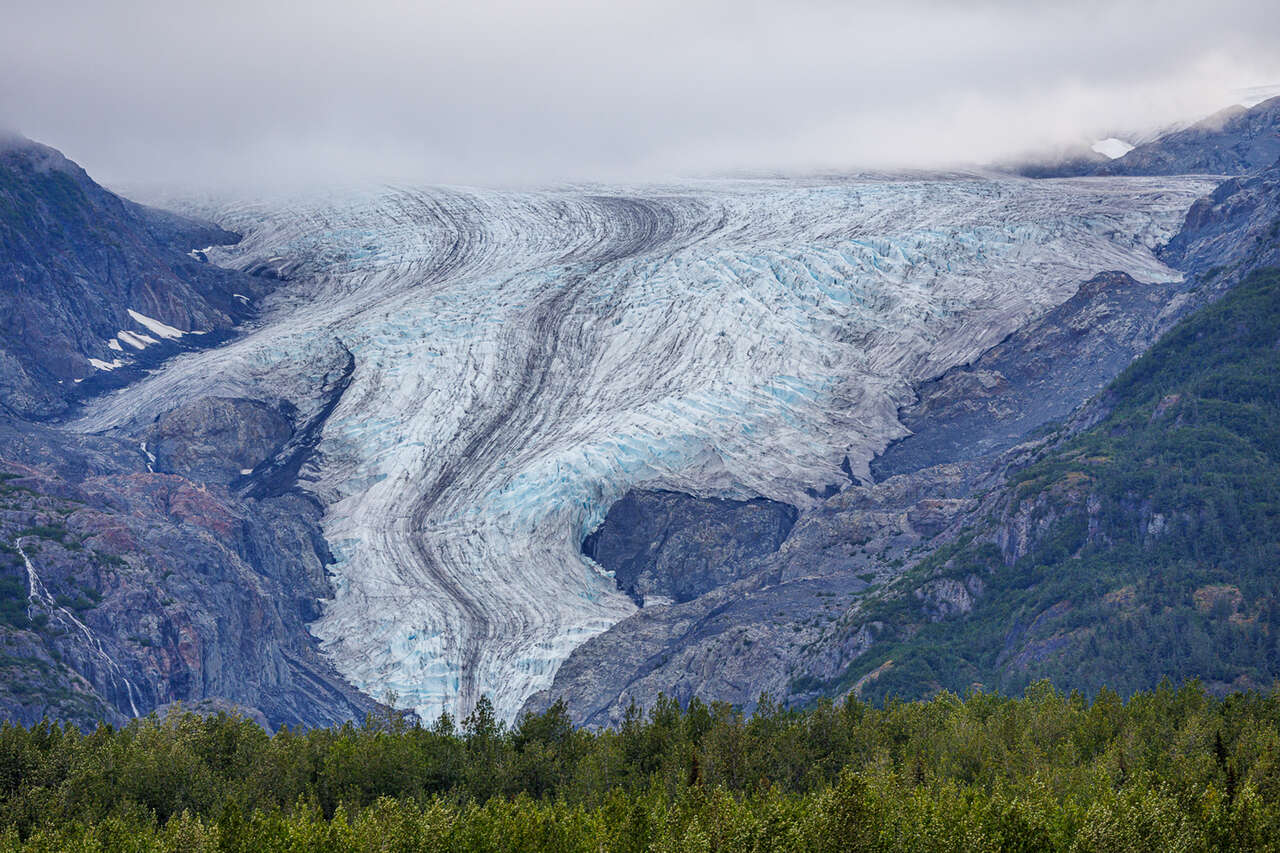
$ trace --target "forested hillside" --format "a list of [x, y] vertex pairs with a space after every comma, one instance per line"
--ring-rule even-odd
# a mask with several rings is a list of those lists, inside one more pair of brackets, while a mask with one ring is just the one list
[[[1162, 678], [1201, 678], [1213, 689], [1268, 687], [1280, 676], [1280, 574], [1280, 313], [1280, 271], [1257, 271], [1223, 298], [1186, 319], [1115, 380], [1093, 409], [1107, 414], [1088, 429], [1066, 427], [1048, 440], [1037, 458], [982, 502], [985, 515], [899, 580], [890, 591], [859, 614], [860, 619], [890, 626], [871, 651], [856, 661], [840, 682], [849, 686], [864, 678], [860, 694], [869, 698], [925, 696], [940, 688], [1014, 691], [1042, 677], [1092, 693], [1106, 686], [1124, 693], [1153, 686]], [[931, 622], [923, 616], [913, 589], [949, 583], [972, 594], [972, 604]]]

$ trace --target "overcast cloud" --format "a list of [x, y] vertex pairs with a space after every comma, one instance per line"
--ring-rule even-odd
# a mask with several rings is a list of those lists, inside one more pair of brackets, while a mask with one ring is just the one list
[[224, 0], [214, 3], [163, 0], [0, 0], [0, 123], [60, 148], [106, 182], [206, 183], [381, 178], [482, 183], [661, 177], [742, 169], [787, 171], [945, 165], [990, 160], [1213, 112], [1244, 87], [1280, 82], [1280, 2], [1253, 2], [863, 3], [758, 0], [466, 2]]

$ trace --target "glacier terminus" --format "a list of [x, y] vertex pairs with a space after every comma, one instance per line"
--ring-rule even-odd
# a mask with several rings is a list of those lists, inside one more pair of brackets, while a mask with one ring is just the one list
[[335, 593], [310, 629], [342, 674], [363, 691], [431, 717], [468, 714], [482, 694], [509, 720], [578, 645], [633, 613], [637, 607], [579, 547], [617, 499], [635, 486], [741, 499], [761, 496], [803, 509], [852, 480], [866, 480], [872, 456], [906, 432], [896, 417], [915, 383], [964, 363], [1072, 296], [1082, 280], [1113, 269], [1154, 284], [1177, 278], [1155, 251], [1177, 231], [1189, 206], [1215, 183], [1196, 177], [1029, 180], [981, 173], [846, 178], [705, 180], [631, 187], [579, 186], [533, 191], [387, 187], [190, 207], [245, 236], [238, 245], [205, 250], [211, 263], [285, 278], [243, 335], [218, 347], [175, 357], [139, 382], [92, 402], [73, 426], [86, 433], [114, 429], [138, 435], [161, 413], [204, 395], [243, 397], [289, 407], [313, 427], [289, 455], [243, 472], [241, 489], [302, 488], [322, 502]]

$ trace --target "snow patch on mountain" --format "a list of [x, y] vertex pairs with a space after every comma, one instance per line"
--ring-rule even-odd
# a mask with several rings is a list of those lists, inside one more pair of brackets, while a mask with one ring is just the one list
[[[125, 330], [121, 330], [117, 335], [115, 342], [121, 342], [140, 352], [148, 346], [159, 342], [158, 340], [146, 334], [136, 333]], [[115, 349], [120, 349], [119, 343], [116, 343]]]
[[129, 308], [127, 312], [132, 319], [159, 337], [172, 340], [178, 340], [187, 333]]
[[1114, 137], [1108, 137], [1108, 138], [1097, 141], [1091, 147], [1094, 152], [1101, 154], [1111, 159], [1118, 159], [1134, 149], [1134, 145]]

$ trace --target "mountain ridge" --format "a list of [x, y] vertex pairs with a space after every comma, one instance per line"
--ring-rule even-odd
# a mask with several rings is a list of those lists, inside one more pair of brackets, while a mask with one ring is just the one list
[[236, 324], [253, 315], [252, 301], [268, 291], [263, 281], [204, 263], [198, 249], [237, 242], [240, 236], [209, 224], [132, 203], [100, 187], [78, 166], [52, 148], [17, 136], [0, 143], [0, 301], [4, 318], [0, 336], [0, 404], [19, 416], [46, 418], [65, 415], [76, 401], [122, 383], [177, 351], [219, 343]]

